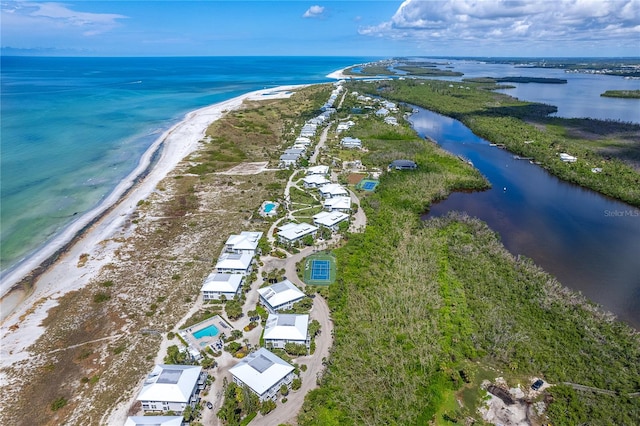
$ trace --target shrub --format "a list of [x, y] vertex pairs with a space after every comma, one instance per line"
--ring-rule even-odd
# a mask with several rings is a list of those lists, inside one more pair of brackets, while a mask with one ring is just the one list
[[295, 391], [299, 390], [301, 388], [302, 382], [300, 378], [297, 378], [292, 381], [292, 385], [291, 388]]
[[68, 401], [64, 397], [60, 397], [56, 399], [50, 404], [50, 409], [55, 412], [56, 411], [66, 406]]
[[93, 298], [94, 303], [101, 303], [110, 300], [111, 297], [109, 293], [103, 292], [99, 292], [94, 295]]
[[270, 400], [266, 400], [261, 404], [260, 408], [260, 412], [262, 415], [266, 415], [272, 411], [276, 408], [276, 404], [274, 401]]

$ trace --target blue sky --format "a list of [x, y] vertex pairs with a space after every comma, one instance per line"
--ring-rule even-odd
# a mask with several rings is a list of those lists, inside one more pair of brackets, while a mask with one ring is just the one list
[[1, 0], [1, 43], [4, 54], [95, 56], [211, 56], [242, 55], [405, 56], [640, 56], [640, 0], [502, 0], [312, 1], [233, 1], [211, 0], [187, 1], [7, 1]]

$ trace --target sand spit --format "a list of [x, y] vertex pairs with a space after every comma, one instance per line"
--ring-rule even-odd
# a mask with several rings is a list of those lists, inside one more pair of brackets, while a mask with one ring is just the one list
[[[40, 325], [47, 315], [48, 310], [57, 305], [57, 299], [74, 290], [80, 289], [97, 276], [101, 268], [115, 259], [114, 252], [120, 244], [115, 237], [122, 231], [135, 210], [138, 202], [148, 197], [155, 189], [159, 182], [187, 156], [197, 149], [209, 125], [223, 116], [226, 112], [239, 108], [245, 100], [264, 100], [290, 97], [291, 91], [303, 85], [279, 87], [252, 92], [188, 113], [183, 121], [175, 125], [154, 142], [141, 159], [138, 166], [100, 205], [79, 219], [48, 245], [2, 279], [2, 314], [0, 356], [0, 369], [30, 357], [26, 349], [38, 339], [44, 330]], [[10, 292], [11, 288], [65, 246], [69, 246], [36, 278], [31, 294], [18, 296]], [[0, 376], [0, 383], [6, 384], [4, 378]], [[154, 156], [158, 157], [151, 168]]]

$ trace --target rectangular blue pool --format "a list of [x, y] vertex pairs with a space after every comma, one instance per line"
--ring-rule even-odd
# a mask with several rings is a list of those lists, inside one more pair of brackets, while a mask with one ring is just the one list
[[213, 325], [210, 325], [197, 331], [192, 333], [193, 336], [197, 339], [199, 339], [205, 337], [213, 337], [217, 335], [218, 335], [219, 331], [217, 327]]

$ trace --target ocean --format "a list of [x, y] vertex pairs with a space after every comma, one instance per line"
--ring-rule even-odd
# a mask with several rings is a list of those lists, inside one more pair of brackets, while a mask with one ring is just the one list
[[45, 244], [76, 219], [100, 203], [136, 166], [141, 156], [164, 131], [183, 119], [187, 112], [255, 90], [282, 85], [329, 82], [328, 73], [351, 65], [381, 59], [365, 57], [245, 57], [140, 58], [1, 57], [0, 196], [0, 271], [6, 272]]

